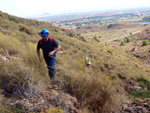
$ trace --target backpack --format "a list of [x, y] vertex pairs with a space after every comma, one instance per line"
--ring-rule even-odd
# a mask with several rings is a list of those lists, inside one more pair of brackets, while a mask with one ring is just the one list
[[[53, 44], [53, 40], [51, 36], [49, 38], [52, 44]], [[43, 39], [40, 40], [40, 45], [42, 45], [42, 43]]]

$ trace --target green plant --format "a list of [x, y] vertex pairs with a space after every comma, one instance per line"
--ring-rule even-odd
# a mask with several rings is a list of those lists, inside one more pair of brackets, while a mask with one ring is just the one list
[[150, 98], [150, 91], [132, 91], [132, 93], [131, 94], [135, 97], [146, 98]]
[[30, 35], [33, 35], [33, 30], [28, 28], [29, 27], [23, 26], [25, 25], [20, 25], [20, 26], [19, 30], [26, 33]]
[[9, 20], [15, 22], [16, 23], [20, 23], [15, 19], [17, 18], [10, 17]]
[[[15, 38], [11, 37], [8, 37], [1, 33], [0, 34], [0, 38], [1, 36], [0, 41], [0, 48], [3, 48], [3, 51], [7, 51], [10, 55], [14, 55], [20, 53], [22, 46], [20, 42]], [[19, 49], [18, 47], [19, 45]]]
[[128, 39], [127, 37], [127, 43], [131, 42], [130, 41], [129, 37]]
[[147, 86], [150, 86], [150, 82], [147, 80], [141, 77], [137, 78], [137, 81], [140, 82], [141, 82]]
[[120, 46], [125, 46], [125, 42], [121, 42]]
[[96, 38], [95, 40], [98, 42], [100, 42], [99, 39]]
[[132, 32], [130, 32], [130, 35], [132, 35]]
[[29, 95], [30, 96], [35, 91], [36, 87], [35, 83], [33, 70], [23, 64], [19, 60], [15, 59], [10, 62], [4, 62], [1, 66], [0, 70], [1, 74], [0, 79], [0, 86], [1, 88], [5, 88], [5, 90], [14, 96], [20, 97], [22, 96], [26, 96], [25, 93]]
[[125, 43], [129, 43], [130, 41], [130, 40], [127, 36], [124, 40]]
[[[63, 109], [62, 111], [61, 106], [59, 106], [55, 108], [50, 108], [45, 110], [46, 112], [47, 113], [63, 113]], [[40, 113], [46, 113], [42, 111], [41, 111]]]
[[[108, 83], [109, 85], [110, 81], [107, 81], [107, 83], [102, 84], [98, 79], [91, 76], [91, 77], [86, 76], [76, 75], [72, 73], [70, 77], [70, 75], [66, 75], [64, 76], [65, 84], [64, 89], [65, 87], [66, 92], [68, 92], [72, 95], [76, 97], [78, 99], [82, 106], [90, 106], [90, 108], [89, 109], [96, 112], [102, 112], [106, 110], [108, 112], [110, 112], [110, 108], [109, 110], [108, 108], [111, 103], [111, 99], [110, 90], [108, 87]], [[104, 80], [105, 81], [106, 83], [106, 80]], [[106, 84], [106, 88], [105, 86]]]
[[112, 55], [112, 51], [110, 50], [106, 51]]
[[147, 46], [149, 42], [147, 41], [149, 40], [145, 40], [142, 42], [142, 46]]
[[127, 43], [127, 39], [125, 37], [124, 42]]
[[139, 57], [140, 59], [144, 60], [148, 57], [145, 55], [143, 55]]
[[139, 86], [143, 88], [144, 89], [145, 88], [145, 84], [143, 82], [139, 82]]
[[67, 36], [73, 37], [73, 33], [69, 33], [69, 35]]

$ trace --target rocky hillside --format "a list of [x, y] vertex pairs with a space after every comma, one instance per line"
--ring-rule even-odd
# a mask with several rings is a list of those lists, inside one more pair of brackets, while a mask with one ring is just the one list
[[[145, 91], [148, 96], [148, 82], [150, 70], [148, 65], [143, 65], [137, 58], [123, 50], [114, 48], [107, 45], [98, 43], [97, 41], [87, 42], [82, 41], [74, 38], [71, 31], [53, 26], [45, 22], [41, 22], [34, 20], [23, 19], [5, 14], [1, 12], [0, 16], [0, 86], [1, 91], [0, 100], [1, 107], [0, 110], [3, 112], [49, 112], [54, 111], [62, 113], [79, 113], [77, 112], [86, 113], [105, 113], [129, 111], [126, 109], [129, 109], [139, 97], [135, 95]], [[37, 43], [40, 38], [38, 32], [45, 28], [50, 31], [50, 35], [58, 41], [62, 48], [58, 53], [56, 64], [57, 65], [56, 72], [56, 83], [51, 82], [48, 76], [47, 70], [45, 62], [40, 63], [36, 54], [36, 49]], [[84, 59], [85, 55], [89, 58], [92, 64], [91, 67], [86, 67]], [[142, 83], [144, 87], [140, 88]], [[141, 90], [136, 90], [139, 88]], [[147, 82], [144, 82], [145, 79]], [[143, 97], [148, 98], [150, 97]]]
[[[150, 37], [149, 39], [150, 35], [150, 27], [148, 27], [143, 30], [139, 32], [134, 34], [127, 37], [122, 38], [118, 40], [119, 42], [116, 41], [114, 44], [119, 46], [121, 42], [122, 40], [122, 42], [126, 40], [125, 38], [129, 38], [130, 40], [130, 42], [129, 43], [125, 43], [127, 44], [123, 47], [121, 48], [123, 49], [134, 56], [140, 61], [143, 63], [147, 64], [148, 65], [150, 64], [149, 60], [150, 58], [149, 54], [150, 50], [149, 51], [150, 44], [149, 46]], [[143, 45], [143, 42], [146, 42], [146, 45]], [[112, 44], [113, 46], [113, 43]]]

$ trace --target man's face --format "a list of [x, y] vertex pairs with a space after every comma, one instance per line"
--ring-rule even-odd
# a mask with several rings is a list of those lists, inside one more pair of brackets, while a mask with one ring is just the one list
[[42, 36], [42, 37], [45, 41], [47, 38], [47, 34], [46, 36]]

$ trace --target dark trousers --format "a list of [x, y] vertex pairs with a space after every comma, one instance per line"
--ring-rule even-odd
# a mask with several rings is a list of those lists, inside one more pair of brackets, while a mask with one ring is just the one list
[[53, 79], [55, 78], [55, 66], [56, 68], [55, 63], [57, 54], [54, 54], [53, 56], [45, 58], [46, 63], [47, 65], [49, 76], [52, 80]]

